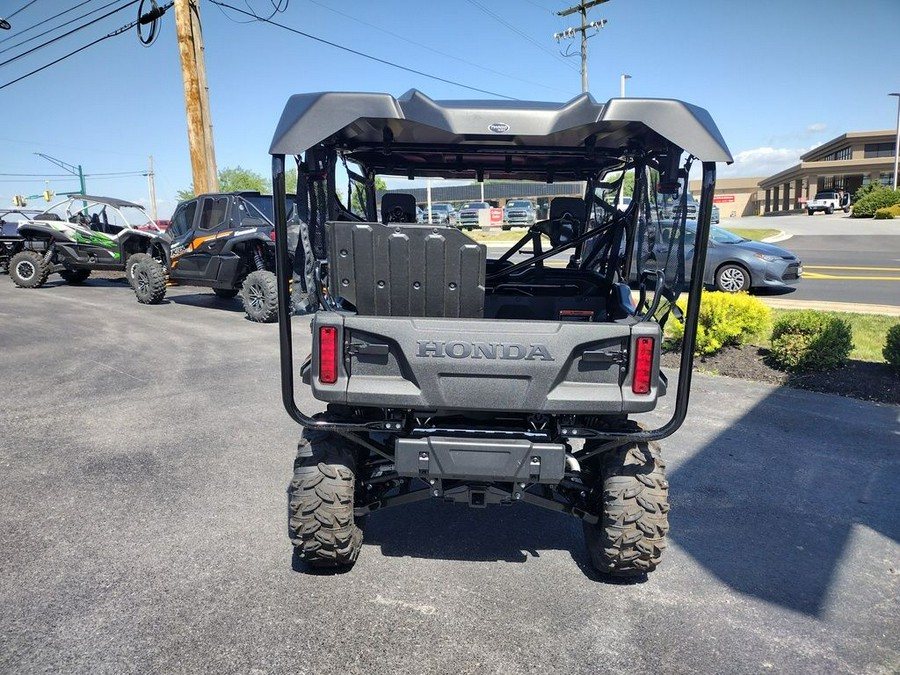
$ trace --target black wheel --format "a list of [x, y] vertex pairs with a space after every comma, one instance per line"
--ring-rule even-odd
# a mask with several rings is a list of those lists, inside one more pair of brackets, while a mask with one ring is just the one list
[[809, 216], [813, 216], [815, 212], [813, 209], [807, 209], [807, 212]]
[[847, 207], [843, 207], [842, 209], [844, 213], [850, 213], [850, 209], [851, 210], [849, 206], [845, 206]]
[[592, 524], [583, 521], [585, 540], [593, 567], [602, 574], [621, 577], [639, 576], [653, 571], [658, 565], [666, 545], [666, 536], [668, 532], [668, 485], [658, 443], [632, 443], [609, 453], [602, 460], [600, 482], [597, 490], [602, 511], [598, 523]]
[[60, 275], [67, 283], [76, 285], [84, 282], [91, 274], [91, 270], [79, 269], [64, 269], [59, 272]]
[[35, 251], [25, 250], [14, 255], [10, 261], [9, 274], [14, 283], [21, 288], [39, 288], [47, 279], [50, 272], [49, 266], [45, 265], [42, 255]]
[[827, 215], [831, 215], [834, 211], [833, 207], [829, 206], [825, 208], [825, 214]]
[[135, 288], [134, 279], [134, 270], [136, 266], [140, 261], [148, 259], [154, 259], [148, 253], [136, 253], [131, 255], [126, 259], [125, 268], [125, 276], [129, 285], [133, 289]]
[[247, 317], [254, 321], [264, 323], [270, 323], [277, 320], [277, 281], [274, 272], [262, 270], [251, 272], [244, 280], [241, 291], [241, 298]]
[[717, 290], [732, 293], [749, 290], [751, 282], [751, 278], [749, 272], [740, 265], [730, 263], [724, 265], [717, 270], [715, 277], [715, 285]]
[[237, 289], [230, 289], [214, 288], [213, 291], [218, 297], [228, 299], [236, 297], [240, 291]]
[[134, 292], [139, 303], [146, 304], [160, 304], [164, 298], [166, 291], [166, 277], [165, 272], [161, 264], [150, 256], [146, 256], [136, 262], [132, 271]]
[[288, 490], [289, 514], [289, 533], [297, 557], [312, 567], [325, 567], [338, 568], [353, 565], [359, 554], [363, 538], [362, 531], [355, 521], [353, 512], [355, 477], [355, 464], [352, 453], [338, 436], [320, 432], [306, 432], [298, 445], [298, 454], [294, 466], [294, 474]]

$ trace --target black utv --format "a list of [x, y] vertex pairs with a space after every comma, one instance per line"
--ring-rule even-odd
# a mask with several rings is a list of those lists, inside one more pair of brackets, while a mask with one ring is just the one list
[[134, 268], [134, 289], [138, 301], [145, 304], [160, 304], [165, 297], [167, 284], [208, 287], [219, 297], [232, 298], [240, 294], [247, 317], [256, 322], [271, 322], [277, 320], [277, 298], [274, 257], [275, 253], [272, 197], [254, 191], [206, 194], [180, 203], [171, 218], [167, 236], [158, 238], [153, 244], [151, 253], [140, 258]]
[[[655, 570], [667, 541], [668, 484], [658, 441], [676, 431], [685, 418], [717, 162], [732, 162], [726, 145], [707, 111], [676, 100], [613, 99], [602, 105], [586, 93], [563, 104], [496, 101], [434, 101], [414, 89], [398, 99], [386, 94], [326, 93], [295, 95], [287, 102], [272, 142], [279, 296], [282, 390], [287, 413], [304, 427], [289, 491], [289, 529], [296, 556], [312, 567], [349, 566], [357, 559], [363, 539], [361, 517], [391, 506], [429, 498], [479, 507], [526, 502], [580, 518], [591, 563], [603, 575], [636, 576]], [[550, 203], [549, 218], [534, 223], [517, 243], [497, 259], [456, 227], [415, 223], [414, 195], [385, 194], [378, 219], [375, 182], [377, 176], [584, 183], [583, 195], [560, 195]], [[669, 382], [660, 369], [662, 329], [682, 291], [689, 292], [678, 383], [671, 418], [656, 429], [639, 424], [635, 416], [653, 410]], [[323, 409], [303, 412], [296, 406], [289, 288], [301, 283], [316, 313], [311, 317], [312, 353], [297, 372]], [[657, 212], [656, 194], [677, 194], [695, 161], [701, 163], [702, 193], [696, 228]], [[302, 227], [293, 263], [286, 236], [285, 157], [297, 161], [296, 209]], [[364, 215], [354, 213], [338, 199], [337, 168], [342, 167], [367, 197]], [[629, 172], [635, 180], [628, 209], [617, 208]], [[640, 290], [633, 292], [626, 282], [632, 266], [640, 270]], [[670, 234], [664, 252], [653, 241], [663, 223]], [[690, 270], [685, 261], [688, 248], [695, 250]]]

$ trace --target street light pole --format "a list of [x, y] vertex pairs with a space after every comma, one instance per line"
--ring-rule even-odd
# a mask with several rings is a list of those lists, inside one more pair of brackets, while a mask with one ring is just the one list
[[627, 79], [631, 79], [631, 76], [627, 74], [621, 74], [620, 79], [620, 97], [624, 99], [626, 95], [625, 92], [625, 83]]
[[900, 92], [895, 92], [888, 95], [898, 97], [897, 133], [896, 131], [895, 150], [893, 180], [893, 187], [896, 191], [898, 188], [898, 159], [900, 159]]

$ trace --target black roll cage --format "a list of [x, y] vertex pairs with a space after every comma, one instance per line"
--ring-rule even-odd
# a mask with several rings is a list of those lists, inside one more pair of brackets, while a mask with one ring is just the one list
[[[674, 433], [684, 421], [688, 408], [704, 266], [707, 252], [716, 171], [715, 162], [702, 162], [701, 198], [684, 329], [674, 410], [669, 420], [658, 428], [650, 430], [614, 431], [561, 425], [559, 431], [563, 436], [573, 438], [591, 438], [610, 441], [595, 451], [600, 452], [626, 442], [660, 440]], [[396, 434], [406, 431], [399, 422], [388, 420], [360, 422], [339, 422], [308, 416], [296, 404], [290, 295], [292, 268], [287, 241], [287, 215], [285, 207], [285, 154], [274, 154], [272, 159], [279, 325], [281, 379], [283, 403], [291, 418], [306, 428], [350, 434], [354, 432], [377, 432]], [[329, 220], [337, 217], [340, 210], [336, 195], [334, 152], [322, 153], [318, 151], [311, 153], [314, 164], [299, 162], [297, 197], [298, 210], [302, 223], [323, 222], [320, 214], [321, 178], [327, 183], [325, 211]], [[562, 250], [579, 245], [598, 234], [599, 229], [582, 233], [572, 241], [539, 254], [539, 259], [548, 258]], [[365, 187], [368, 211], [375, 211], [375, 193], [372, 170], [368, 169]], [[483, 430], [443, 429], [442, 433], [463, 435], [483, 433]], [[322, 235], [317, 226], [308, 228], [313, 250], [318, 248], [316, 239]], [[432, 429], [411, 429], [413, 435], [430, 435], [436, 432]], [[305, 203], [304, 194], [314, 195], [317, 186], [319, 195]], [[320, 179], [310, 192], [310, 176]], [[593, 191], [586, 202], [593, 208]], [[632, 256], [633, 246], [627, 246], [627, 257]], [[519, 264], [529, 264], [538, 260], [534, 258]], [[375, 221], [373, 212], [366, 215]], [[626, 231], [631, 236], [633, 228]]]

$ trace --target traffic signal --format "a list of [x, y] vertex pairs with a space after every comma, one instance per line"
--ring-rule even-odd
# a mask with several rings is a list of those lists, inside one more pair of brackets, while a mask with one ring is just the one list
[[45, 201], [50, 202], [53, 195], [53, 193], [48, 189], [44, 191], [43, 196], [45, 200]]
[[22, 207], [26, 206], [26, 197], [19, 195], [14, 195], [14, 199], [13, 202], [16, 207]]

